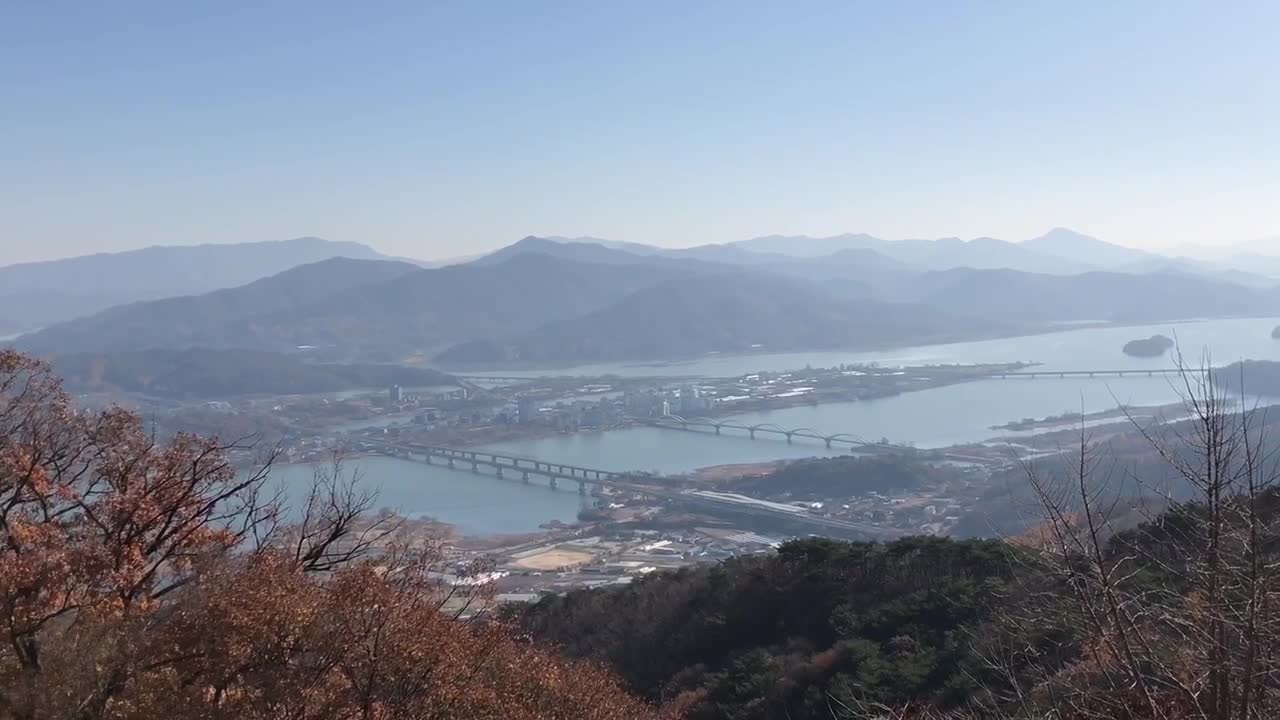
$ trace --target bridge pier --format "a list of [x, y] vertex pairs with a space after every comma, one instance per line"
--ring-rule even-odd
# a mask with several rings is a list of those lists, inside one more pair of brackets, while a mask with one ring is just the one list
[[502, 467], [497, 467], [496, 470], [496, 475], [499, 479], [504, 477], [504, 471]]
[[825, 439], [825, 446], [827, 449], [831, 449], [832, 445], [831, 439], [827, 438], [829, 439]]
[[786, 437], [786, 440], [787, 444], [792, 444], [792, 433], [784, 433]]
[[721, 432], [721, 427], [717, 424], [714, 429], [715, 429], [715, 434], [720, 436]]
[[475, 475], [479, 473], [478, 467], [478, 463], [474, 461], [473, 460], [471, 464], [472, 466], [472, 471]]
[[558, 486], [557, 478], [555, 476], [551, 476], [550, 479], [549, 486], [554, 489]]
[[578, 493], [581, 495], [586, 495], [587, 493], [586, 489], [587, 483], [584, 481], [579, 481], [578, 486]]
[[451, 470], [455, 468], [455, 464], [454, 460], [452, 457], [448, 458], [448, 466]]
[[754, 440], [755, 438], [755, 429], [750, 429], [748, 430], [750, 438]]
[[424, 456], [424, 462], [427, 464], [432, 464], [432, 457], [429, 453], [425, 455]]
[[522, 482], [525, 484], [529, 484], [530, 480], [529, 472], [526, 470], [522, 472]]

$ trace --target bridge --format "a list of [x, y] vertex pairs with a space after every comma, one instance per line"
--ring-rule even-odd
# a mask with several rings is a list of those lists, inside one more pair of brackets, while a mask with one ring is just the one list
[[1009, 378], [1036, 378], [1103, 377], [1146, 376], [1150, 377], [1155, 376], [1177, 375], [1184, 371], [1177, 368], [1154, 368], [1152, 369], [1109, 369], [1075, 370], [1058, 371], [1048, 370], [1014, 371], [999, 373], [993, 373], [989, 377], [1002, 379]]
[[736, 430], [746, 432], [751, 439], [756, 439], [758, 433], [784, 437], [790, 445], [795, 438], [809, 439], [823, 442], [828, 449], [836, 445], [843, 444], [851, 447], [905, 450], [910, 448], [906, 446], [870, 441], [852, 433], [828, 434], [813, 428], [784, 428], [773, 423], [748, 424], [730, 418], [720, 419], [702, 416], [687, 418], [676, 415], [667, 415], [655, 418], [628, 418], [634, 421], [658, 427], [693, 431], [712, 432], [716, 435], [721, 435], [723, 430]]
[[579, 494], [586, 494], [588, 485], [603, 486], [694, 507], [712, 514], [726, 514], [767, 520], [802, 532], [856, 537], [890, 538], [905, 535], [903, 531], [860, 522], [814, 515], [803, 509], [714, 495], [701, 494], [695, 491], [676, 489], [679, 479], [650, 476], [645, 474], [612, 471], [567, 464], [479, 449], [452, 448], [412, 443], [379, 443], [389, 454], [430, 464], [438, 462], [452, 469], [469, 469], [478, 475], [482, 468], [493, 470], [498, 478], [519, 477], [521, 481], [529, 484], [531, 476], [547, 477], [552, 488], [564, 480], [577, 481]]
[[454, 374], [450, 377], [474, 383], [480, 382], [518, 384], [541, 382], [574, 383], [654, 383], [669, 384], [716, 381], [725, 379], [703, 376], [645, 376], [623, 375], [579, 376], [511, 376], [489, 375], [462, 375]]
[[532, 475], [547, 478], [551, 487], [557, 487], [560, 480], [578, 481], [579, 492], [585, 495], [588, 484], [627, 489], [633, 489], [639, 484], [634, 481], [635, 475], [553, 462], [477, 449], [461, 449], [411, 443], [403, 443], [387, 447], [408, 455], [408, 459], [420, 460], [428, 464], [441, 463], [452, 469], [469, 468], [474, 473], [479, 473], [481, 467], [494, 470], [497, 477], [505, 478], [509, 471], [513, 477], [519, 476], [523, 483], [528, 484]]

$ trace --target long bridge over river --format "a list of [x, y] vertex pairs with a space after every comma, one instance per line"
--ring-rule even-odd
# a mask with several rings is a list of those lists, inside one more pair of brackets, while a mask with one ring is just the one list
[[732, 378], [690, 375], [654, 376], [627, 375], [576, 376], [568, 375], [520, 376], [451, 374], [451, 377], [473, 383], [517, 384], [540, 383], [655, 383], [670, 384], [694, 382], [712, 382], [725, 381]]
[[[879, 441], [870, 441], [852, 433], [827, 434], [814, 428], [784, 428], [772, 423], [746, 424], [731, 418], [718, 419], [707, 417], [683, 418], [674, 414], [655, 418], [629, 418], [633, 421], [654, 427], [719, 435], [725, 430], [745, 431], [752, 440], [756, 439], [758, 434], [784, 437], [790, 445], [797, 438], [821, 441], [829, 449], [836, 445], [843, 444], [863, 453], [871, 451], [886, 451], [894, 453], [908, 453], [923, 452], [912, 446]], [[993, 459], [948, 451], [944, 449], [924, 450], [935, 458], [970, 463], [991, 463]]]
[[747, 433], [751, 439], [756, 439], [758, 434], [784, 437], [789, 445], [797, 438], [808, 439], [823, 442], [828, 449], [840, 444], [865, 449], [878, 449], [907, 450], [908, 446], [867, 440], [853, 433], [828, 434], [813, 428], [787, 428], [771, 423], [748, 424], [731, 418], [720, 419], [701, 416], [687, 418], [676, 415], [667, 415], [653, 418], [627, 418], [631, 421], [662, 428], [707, 432], [712, 432], [716, 435], [722, 435], [724, 430], [735, 430]]
[[1072, 370], [1021, 370], [998, 373], [992, 373], [989, 377], [1002, 379], [1013, 378], [1077, 378], [1082, 377], [1095, 378], [1137, 376], [1162, 376], [1177, 375], [1185, 371], [1178, 368], [1138, 368], [1136, 369], [1094, 369]]
[[468, 470], [479, 475], [482, 468], [492, 472], [498, 477], [529, 483], [533, 476], [547, 478], [551, 487], [557, 487], [560, 481], [577, 481], [579, 493], [586, 494], [588, 485], [602, 486], [681, 504], [713, 514], [726, 514], [763, 520], [802, 532], [860, 538], [891, 538], [906, 534], [901, 530], [817, 515], [801, 508], [720, 493], [711, 494], [677, 488], [680, 480], [640, 473], [610, 471], [480, 449], [456, 448], [410, 443], [379, 443], [389, 455], [430, 464], [440, 464], [456, 470]]

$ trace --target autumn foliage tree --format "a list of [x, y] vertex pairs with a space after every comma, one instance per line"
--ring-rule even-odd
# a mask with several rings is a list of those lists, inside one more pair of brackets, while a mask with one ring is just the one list
[[0, 359], [0, 718], [317, 718], [646, 718], [656, 712], [625, 693], [610, 673], [592, 664], [570, 662], [490, 621], [462, 620], [463, 610], [476, 607], [481, 589], [445, 585], [438, 579], [442, 555], [429, 543], [404, 541], [385, 520], [367, 517], [370, 499], [333, 478], [318, 483], [287, 524], [280, 502], [265, 492], [269, 462], [257, 472], [237, 472], [228, 459], [229, 444], [184, 434], [161, 443], [147, 433], [138, 416], [119, 409], [78, 414], [44, 363], [6, 350]]

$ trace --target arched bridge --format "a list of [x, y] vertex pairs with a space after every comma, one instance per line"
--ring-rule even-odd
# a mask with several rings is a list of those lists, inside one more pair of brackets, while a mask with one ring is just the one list
[[706, 417], [696, 417], [686, 418], [676, 415], [667, 415], [656, 418], [633, 418], [633, 420], [659, 427], [709, 432], [720, 436], [725, 429], [746, 432], [750, 438], [755, 439], [759, 433], [784, 437], [789, 444], [796, 438], [809, 439], [823, 442], [828, 449], [838, 444], [861, 448], [873, 448], [906, 449], [906, 446], [870, 441], [852, 433], [842, 433], [828, 434], [817, 429], [807, 427], [795, 428], [785, 428], [773, 423], [748, 424], [731, 418], [721, 419]]

